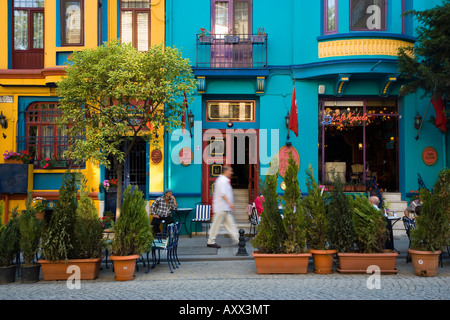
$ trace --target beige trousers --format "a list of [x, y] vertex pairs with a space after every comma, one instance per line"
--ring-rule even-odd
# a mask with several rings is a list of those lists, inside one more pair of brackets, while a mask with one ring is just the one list
[[215, 212], [213, 218], [209, 234], [208, 244], [214, 244], [217, 235], [220, 227], [223, 223], [223, 225], [230, 235], [234, 244], [237, 244], [239, 241], [239, 233], [232, 213], [228, 211], [222, 211], [218, 212]]

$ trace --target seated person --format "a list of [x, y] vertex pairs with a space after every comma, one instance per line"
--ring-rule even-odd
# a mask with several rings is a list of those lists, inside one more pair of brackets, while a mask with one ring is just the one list
[[419, 215], [420, 211], [423, 201], [418, 199], [416, 199], [412, 201], [411, 202], [406, 209], [404, 213], [405, 213], [405, 216], [411, 219], [415, 219], [415, 215]]
[[369, 198], [369, 202], [378, 210], [379, 210], [379, 203], [380, 201], [378, 197], [376, 196], [372, 196]]
[[264, 210], [262, 204], [265, 200], [263, 195], [259, 195], [255, 200], [255, 205], [259, 219]]
[[176, 210], [178, 206], [175, 198], [172, 194], [172, 192], [170, 189], [166, 189], [163, 196], [157, 198], [152, 204], [150, 208], [150, 214], [152, 214], [153, 218], [151, 223], [153, 227], [154, 236], [160, 232], [160, 225], [163, 220], [166, 222], [166, 225], [174, 222], [172, 215], [172, 210]]

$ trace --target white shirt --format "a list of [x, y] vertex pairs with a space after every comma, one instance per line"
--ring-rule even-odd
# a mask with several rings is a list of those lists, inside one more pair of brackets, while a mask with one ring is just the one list
[[231, 211], [230, 207], [223, 197], [225, 195], [229, 201], [233, 204], [233, 193], [230, 181], [231, 180], [221, 174], [216, 180], [214, 185], [213, 206], [213, 210], [216, 212], [227, 211]]

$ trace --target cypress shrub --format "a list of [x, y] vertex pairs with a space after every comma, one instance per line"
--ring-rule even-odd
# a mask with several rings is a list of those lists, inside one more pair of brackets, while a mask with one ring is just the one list
[[130, 184], [124, 191], [124, 198], [121, 210], [121, 214], [114, 226], [114, 237], [112, 245], [113, 254], [118, 256], [139, 255], [151, 250], [153, 239], [152, 230], [149, 219], [147, 215], [145, 202], [143, 198], [143, 194], [136, 186], [132, 193]]

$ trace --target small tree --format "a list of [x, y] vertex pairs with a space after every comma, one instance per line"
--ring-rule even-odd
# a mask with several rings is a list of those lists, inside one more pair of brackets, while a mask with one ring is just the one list
[[354, 202], [353, 222], [356, 238], [356, 244], [360, 253], [380, 253], [383, 251], [384, 245], [388, 236], [388, 231], [386, 227], [386, 221], [381, 211], [375, 208], [369, 201], [367, 197], [357, 195]]
[[45, 258], [50, 261], [68, 260], [74, 256], [74, 245], [76, 237], [75, 233], [77, 198], [77, 175], [68, 171], [64, 175], [62, 181], [62, 185], [59, 191], [59, 200], [56, 204], [49, 223], [43, 237], [42, 248], [42, 252]]
[[42, 234], [44, 223], [41, 223], [36, 216], [37, 211], [42, 209], [36, 209], [36, 205], [33, 205], [33, 199], [31, 193], [32, 192], [28, 192], [26, 203], [26, 208], [19, 217], [20, 239], [20, 248], [21, 248], [24, 261], [24, 265], [32, 265], [39, 248], [40, 239]]
[[327, 218], [329, 227], [328, 228], [328, 237], [330, 244], [330, 248], [335, 249], [341, 253], [347, 252], [353, 248], [355, 240], [355, 236], [352, 215], [353, 217], [353, 204], [352, 197], [343, 192], [343, 183], [339, 177], [340, 176], [335, 176], [334, 181], [334, 187], [330, 194], [330, 196], [327, 200]]
[[300, 200], [301, 195], [298, 180], [298, 175], [299, 167], [296, 162], [291, 153], [288, 159], [288, 167], [285, 173], [284, 180], [286, 187], [283, 197], [285, 204], [285, 208], [283, 212], [284, 219], [283, 220], [283, 225], [286, 233], [285, 248], [285, 253], [300, 253], [305, 251], [306, 247], [306, 231], [304, 218], [305, 216], [304, 208]]
[[450, 169], [443, 169], [439, 174], [433, 189], [433, 195], [425, 188], [420, 189], [420, 197], [423, 201], [422, 208], [419, 215], [416, 217], [417, 225], [416, 229], [411, 230], [411, 247], [417, 250], [432, 251], [440, 250], [444, 247], [450, 245], [450, 173]]
[[78, 205], [76, 211], [77, 215], [75, 229], [76, 239], [76, 257], [80, 259], [89, 259], [101, 257], [103, 246], [103, 230], [101, 222], [98, 216], [98, 211], [95, 206], [92, 199], [89, 196], [89, 192], [87, 184], [87, 179], [83, 176], [81, 183]]
[[116, 219], [119, 219], [122, 196], [122, 176], [124, 162], [137, 140], [143, 138], [157, 146], [161, 128], [169, 132], [181, 125], [180, 116], [183, 110], [183, 93], [190, 94], [196, 87], [195, 81], [189, 61], [183, 58], [177, 49], [160, 45], [151, 47], [147, 52], [140, 52], [130, 44], [112, 40], [102, 46], [73, 53], [69, 59], [66, 74], [58, 83], [57, 94], [61, 97], [59, 108], [63, 113], [58, 120], [58, 125], [70, 127], [72, 142], [66, 155], [72, 159], [97, 162], [109, 168], [114, 164], [118, 181]]
[[329, 248], [328, 237], [328, 222], [326, 216], [326, 205], [322, 196], [322, 194], [317, 184], [313, 174], [313, 169], [310, 164], [307, 171], [306, 170], [307, 180], [306, 184], [308, 192], [308, 196], [302, 199], [302, 205], [305, 211], [305, 215], [307, 226], [307, 238], [309, 246], [313, 249], [320, 250], [325, 250]]
[[11, 213], [11, 219], [4, 225], [0, 223], [0, 267], [6, 267], [12, 265], [13, 261], [16, 256], [20, 251], [19, 240], [20, 242], [20, 234], [18, 218], [18, 212], [16, 206]]
[[152, 230], [149, 219], [147, 215], [145, 202], [143, 198], [143, 194], [136, 186], [131, 194], [131, 184], [124, 190], [124, 198], [121, 217], [114, 226], [114, 238], [112, 244], [113, 255], [123, 256], [141, 254], [142, 254], [151, 250], [153, 239]]
[[282, 218], [278, 209], [277, 186], [277, 181], [278, 173], [276, 172], [271, 174], [265, 175], [264, 181], [261, 181], [260, 188], [261, 193], [264, 197], [264, 202], [262, 202], [263, 208], [264, 210], [261, 219], [257, 235], [254, 237], [253, 246], [261, 253], [283, 253], [284, 247], [283, 245], [287, 237], [283, 224]]

